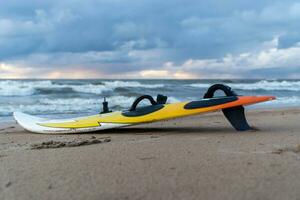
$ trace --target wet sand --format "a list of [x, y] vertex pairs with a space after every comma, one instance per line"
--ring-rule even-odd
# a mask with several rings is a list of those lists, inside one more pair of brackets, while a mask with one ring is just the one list
[[89, 134], [61, 135], [47, 135], [33, 134], [25, 131], [16, 124], [5, 122], [0, 123], [0, 200], [13, 199], [31, 200], [38, 199], [146, 199], [273, 199], [300, 199], [300, 109], [288, 109], [272, 111], [249, 111], [247, 115], [249, 123], [257, 127], [258, 131], [238, 132], [234, 131], [221, 113], [215, 113], [119, 129]]

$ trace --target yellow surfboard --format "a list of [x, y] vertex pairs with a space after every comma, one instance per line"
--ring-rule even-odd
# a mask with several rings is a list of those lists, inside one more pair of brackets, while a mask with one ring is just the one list
[[[91, 132], [95, 131], [146, 123], [193, 115], [222, 110], [227, 118], [236, 130], [247, 130], [252, 128], [247, 123], [245, 118], [243, 106], [276, 99], [274, 96], [236, 96], [236, 95], [221, 97], [206, 98], [199, 100], [167, 104], [164, 102], [157, 102], [147, 95], [145, 95], [137, 99], [129, 110], [110, 112], [106, 109], [105, 113], [90, 116], [67, 119], [58, 119], [60, 120], [40, 118], [19, 112], [14, 112], [14, 117], [19, 124], [26, 130], [37, 133], [70, 133]], [[140, 102], [146, 98], [153, 104], [149, 106], [138, 107], [139, 102]]]

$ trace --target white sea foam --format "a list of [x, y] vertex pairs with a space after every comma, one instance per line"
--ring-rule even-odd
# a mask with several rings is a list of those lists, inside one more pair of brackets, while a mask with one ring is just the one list
[[165, 86], [162, 84], [143, 84], [136, 81], [104, 81], [102, 85], [97, 85], [90, 83], [80, 85], [76, 84], [55, 84], [50, 81], [28, 81], [6, 80], [0, 80], [0, 96], [27, 96], [35, 94], [38, 89], [48, 89], [71, 88], [73, 91], [78, 92], [85, 93], [100, 94], [106, 91], [112, 91], [116, 88], [123, 87], [129, 87], [134, 88], [132, 87], [149, 88], [159, 88]]
[[[300, 91], [300, 81], [272, 81], [263, 80], [253, 83], [230, 83], [226, 84], [228, 85], [234, 89], [249, 90], [270, 90], [277, 91], [281, 90], [290, 91]], [[194, 84], [190, 84], [190, 86], [194, 87], [203, 88], [207, 88], [211, 85], [210, 84], [196, 83]]]
[[[100, 99], [91, 98], [93, 99], [74, 98], [68, 99], [62, 98], [58, 98], [60, 99], [41, 99], [38, 104], [43, 105], [47, 105], [57, 110], [65, 111], [70, 110], [83, 110], [81, 111], [90, 110], [95, 110], [100, 109], [101, 106], [102, 108], [102, 103], [103, 99], [99, 98]], [[109, 107], [116, 108], [128, 108], [135, 99], [135, 97], [116, 96], [112, 96], [105, 99], [109, 102]]]
[[113, 88], [113, 89], [119, 87], [132, 87], [149, 88], [157, 88], [164, 87], [164, 84], [143, 84], [139, 82], [135, 81], [106, 81], [102, 82], [104, 83], [106, 87]]
[[112, 91], [117, 88], [129, 88], [127, 87], [135, 88], [139, 87], [140, 88], [159, 88], [165, 86], [162, 84], [142, 84], [138, 82], [134, 81], [104, 81], [103, 84], [105, 85], [96, 85], [90, 84], [71, 86], [73, 89], [73, 90], [78, 92], [89, 93], [100, 94], [105, 91]]
[[265, 102], [266, 104], [279, 105], [294, 106], [300, 106], [300, 97], [298, 96], [293, 96], [289, 97], [279, 97], [275, 100], [273, 101], [269, 101]]
[[0, 96], [25, 96], [34, 94], [34, 88], [39, 87], [44, 88], [48, 88], [52, 85], [51, 81], [21, 81], [5, 80], [1, 80], [0, 83]]
[[299, 107], [300, 105], [300, 97], [298, 96], [292, 96], [290, 97], [280, 97], [276, 98], [276, 100], [264, 102], [252, 105], [249, 107], [258, 108], [264, 108], [262, 109], [269, 108], [277, 108], [294, 107]]
[[232, 88], [236, 88], [244, 90], [277, 90], [296, 91], [300, 91], [300, 81], [269, 81], [264, 80], [251, 84], [239, 84], [237, 83], [233, 84], [229, 84]]
[[[70, 113], [86, 113], [97, 112], [102, 109], [102, 99], [90, 98], [91, 99], [75, 98], [61, 98], [55, 99], [43, 98], [38, 100], [32, 104], [16, 104], [12, 103], [6, 104], [0, 104], [0, 116], [7, 115], [11, 115], [12, 112], [16, 111], [29, 112], [27, 113], [46, 115], [44, 114], [59, 113], [67, 114]], [[135, 99], [135, 97], [117, 96], [107, 97], [107, 101], [109, 102], [109, 107], [114, 110], [122, 110], [130, 108], [131, 105]], [[174, 103], [179, 101], [177, 98], [171, 97], [168, 99], [168, 103]], [[149, 105], [148, 101], [144, 100], [141, 105]]]
[[189, 86], [199, 88], [205, 88], [206, 89], [210, 87], [211, 85], [212, 84], [200, 83], [192, 83], [194, 84], [189, 84]]
[[78, 92], [85, 93], [100, 94], [106, 91], [112, 91], [113, 89], [114, 88], [110, 88], [103, 85], [83, 84], [85, 85], [72, 85], [68, 87], [71, 87], [74, 91]]
[[[67, 114], [65, 113], [95, 112], [99, 111], [102, 107], [102, 99], [88, 99], [76, 98], [66, 99], [68, 98], [50, 99], [46, 98], [44, 99], [39, 99], [36, 103], [32, 104], [4, 104], [0, 105], [0, 115], [9, 115], [15, 111], [19, 111], [37, 114], [62, 113]], [[133, 97], [117, 96], [106, 98], [109, 102], [109, 107], [116, 109], [125, 109], [130, 107], [135, 98]]]
[[168, 97], [167, 102], [168, 103], [177, 103], [181, 101], [180, 99], [173, 97]]
[[41, 99], [33, 103], [17, 103], [1, 104], [0, 107], [0, 116], [3, 115], [11, 115], [12, 112], [17, 111], [28, 112], [26, 113], [45, 115], [45, 114], [58, 113], [73, 113], [81, 111], [85, 112], [88, 111], [94, 107], [95, 107], [95, 103], [93, 100], [87, 99], [54, 99], [56, 100], [48, 99]]

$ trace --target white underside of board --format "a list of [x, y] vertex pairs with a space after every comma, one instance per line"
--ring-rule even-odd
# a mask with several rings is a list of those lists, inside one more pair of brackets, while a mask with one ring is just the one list
[[60, 133], [77, 133], [92, 132], [102, 130], [115, 128], [122, 127], [130, 125], [130, 124], [105, 123], [100, 123], [102, 124], [96, 127], [80, 128], [55, 128], [38, 125], [41, 123], [50, 123], [69, 122], [73, 122], [81, 118], [61, 119], [57, 120], [53, 120], [45, 118], [42, 118], [34, 116], [20, 112], [14, 112], [13, 115], [15, 119], [18, 123], [20, 125], [25, 129], [31, 132], [38, 133], [47, 133], [51, 134]]

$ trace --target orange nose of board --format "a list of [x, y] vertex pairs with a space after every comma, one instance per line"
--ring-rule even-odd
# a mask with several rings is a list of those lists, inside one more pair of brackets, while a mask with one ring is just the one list
[[268, 101], [274, 100], [277, 98], [274, 96], [239, 96], [239, 100], [242, 105], [248, 105], [256, 103]]

